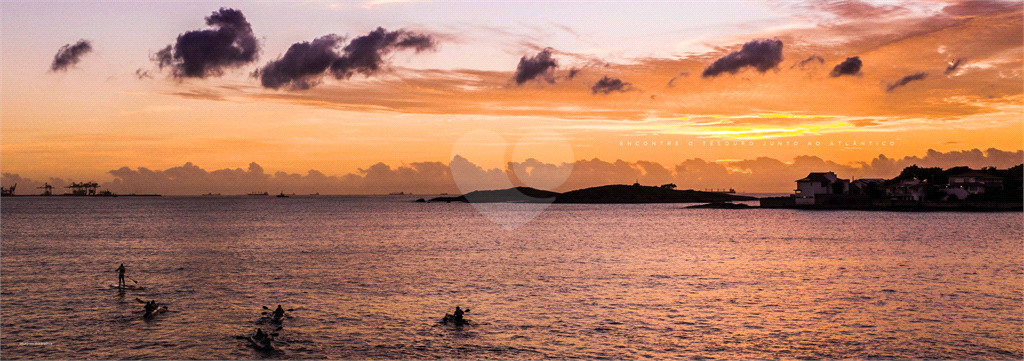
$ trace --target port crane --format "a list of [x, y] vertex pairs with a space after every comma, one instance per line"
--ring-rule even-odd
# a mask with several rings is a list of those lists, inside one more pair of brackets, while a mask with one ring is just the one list
[[41, 195], [48, 196], [52, 196], [52, 192], [53, 186], [48, 184], [49, 183], [44, 183], [44, 186], [38, 187], [36, 188], [39, 189], [44, 189], [44, 193]]
[[74, 181], [71, 185], [64, 187], [72, 189], [72, 195], [96, 195], [97, 193], [98, 183], [92, 182], [88, 182], [74, 183]]

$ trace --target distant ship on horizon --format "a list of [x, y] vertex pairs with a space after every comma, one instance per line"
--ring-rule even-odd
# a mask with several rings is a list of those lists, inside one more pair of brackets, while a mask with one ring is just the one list
[[267, 192], [262, 192], [262, 193], [253, 191], [247, 194], [247, 195], [252, 196], [269, 196], [269, 193]]

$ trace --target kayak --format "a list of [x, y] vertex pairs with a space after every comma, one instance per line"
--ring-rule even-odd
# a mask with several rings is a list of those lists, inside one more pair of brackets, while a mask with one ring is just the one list
[[252, 347], [260, 351], [273, 351], [274, 347], [271, 342], [270, 338], [266, 338], [261, 341], [257, 341], [250, 336], [246, 338]]
[[143, 318], [146, 319], [151, 319], [157, 314], [163, 313], [167, 311], [167, 307], [165, 306], [159, 306], [157, 309], [152, 312], [146, 312], [143, 314]]
[[444, 324], [450, 324], [459, 327], [467, 325], [471, 322], [465, 319], [458, 319], [453, 316], [447, 313], [440, 322]]

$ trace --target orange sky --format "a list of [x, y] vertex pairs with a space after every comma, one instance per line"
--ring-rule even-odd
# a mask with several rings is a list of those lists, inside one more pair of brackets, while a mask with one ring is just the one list
[[[529, 13], [508, 15], [519, 22], [492, 24], [478, 19], [479, 14], [518, 5], [514, 3], [474, 4], [458, 10], [450, 3], [343, 4], [323, 11], [294, 4], [195, 4], [171, 14], [106, 5], [102, 11], [66, 9], [56, 15], [44, 5], [4, 3], [0, 151], [1, 170], [25, 177], [107, 181], [114, 177], [107, 172], [122, 167], [164, 169], [191, 162], [209, 170], [242, 167], [255, 161], [268, 170], [305, 174], [310, 168], [331, 176], [355, 173], [379, 162], [395, 166], [420, 162], [449, 162], [456, 153], [485, 168], [503, 168], [505, 163], [533, 157], [551, 163], [585, 159], [651, 161], [670, 167], [694, 158], [721, 162], [768, 157], [788, 162], [804, 154], [850, 166], [884, 154], [890, 157], [922, 156], [930, 149], [942, 152], [994, 148], [1012, 152], [1024, 148], [1022, 66], [1022, 8], [1020, 2], [928, 2], [891, 5], [846, 1], [730, 4], [738, 9], [710, 10], [707, 3], [678, 3], [680, 16], [710, 15], [701, 28], [648, 14], [624, 12], [620, 23], [588, 14], [607, 4], [580, 4], [576, 17], [552, 19], [566, 4], [530, 5]], [[437, 46], [423, 52], [397, 51], [385, 55], [381, 72], [342, 79], [326, 76], [309, 90], [267, 89], [248, 74], [281, 57], [291, 43], [312, 40], [332, 32], [347, 35], [348, 42], [378, 26], [430, 34]], [[218, 76], [177, 79], [148, 58], [183, 32], [207, 28], [201, 19], [224, 5], [243, 11], [263, 46], [258, 61], [228, 68]], [[712, 77], [701, 76], [711, 64], [758, 38], [782, 41], [782, 60], [763, 73], [750, 66]], [[520, 57], [533, 57], [549, 46], [558, 65], [545, 75], [518, 85], [513, 79]], [[57, 49], [80, 38], [90, 40], [94, 49], [64, 71], [47, 71]], [[855, 55], [864, 63], [858, 74], [833, 77], [828, 73], [838, 64]], [[478, 130], [498, 134], [508, 146], [504, 151], [464, 137]], [[123, 21], [95, 29], [86, 20], [138, 12], [143, 15]], [[605, 76], [630, 83], [620, 91], [596, 92], [591, 89]], [[426, 16], [448, 10], [470, 19], [455, 25]], [[377, 24], [364, 21], [331, 29], [332, 18], [379, 20]], [[900, 78], [926, 72], [925, 76], [898, 86]], [[293, 25], [301, 16], [313, 16], [306, 27]], [[729, 13], [749, 10], [749, 19]], [[650, 20], [647, 32], [638, 20]], [[137, 78], [136, 69], [151, 75]]]

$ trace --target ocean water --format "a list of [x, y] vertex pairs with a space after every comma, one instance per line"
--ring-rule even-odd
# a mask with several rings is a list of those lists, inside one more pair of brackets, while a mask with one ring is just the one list
[[[780, 358], [1024, 359], [1024, 249], [1021, 213], [904, 213], [831, 211], [682, 209], [682, 205], [553, 205], [517, 229], [498, 226], [469, 204], [413, 204], [414, 197], [320, 197], [4, 198], [0, 205], [0, 355], [4, 359], [425, 359], [652, 358], [751, 359]], [[252, 333], [261, 323], [262, 306], [292, 308], [276, 340], [277, 352], [256, 351], [234, 336]], [[473, 324], [460, 329], [437, 323], [457, 305], [470, 309], [466, 316]], [[170, 311], [145, 321], [136, 298], [160, 300]], [[113, 290], [120, 262], [145, 290]], [[527, 205], [497, 205], [508, 214], [528, 212]]]

